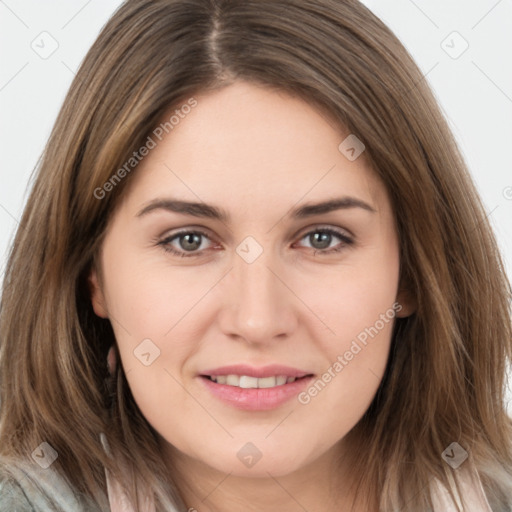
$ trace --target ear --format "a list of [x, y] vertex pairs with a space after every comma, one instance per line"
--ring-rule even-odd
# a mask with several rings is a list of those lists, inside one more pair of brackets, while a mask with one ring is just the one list
[[112, 345], [109, 350], [107, 357], [107, 363], [109, 374], [112, 375], [114, 374], [116, 369], [117, 363], [117, 358], [114, 345]]
[[401, 318], [405, 318], [411, 315], [416, 312], [417, 308], [417, 303], [415, 298], [413, 294], [409, 288], [405, 287], [400, 287], [397, 294], [396, 301], [401, 307], [396, 309], [396, 317]]
[[96, 269], [92, 268], [88, 277], [88, 282], [92, 306], [93, 306], [93, 309], [97, 316], [104, 318], [108, 318], [108, 311], [107, 311], [105, 298], [99, 282], [98, 273]]

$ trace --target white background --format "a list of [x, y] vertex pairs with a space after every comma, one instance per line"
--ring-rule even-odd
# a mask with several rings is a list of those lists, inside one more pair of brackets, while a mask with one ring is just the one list
[[[512, 102], [512, 0], [364, 0], [366, 4], [395, 32], [413, 56], [431, 85], [457, 139], [481, 194], [504, 256], [508, 274], [512, 276]], [[0, 0], [0, 168], [0, 278], [3, 273], [7, 251], [27, 197], [27, 186], [70, 83], [81, 61], [105, 22], [121, 2], [117, 0], [20, 0]], [[44, 45], [46, 49], [58, 44], [56, 51], [46, 59], [41, 58], [31, 46]], [[512, 399], [508, 409], [512, 414]], [[458, 56], [467, 44], [467, 50]]]

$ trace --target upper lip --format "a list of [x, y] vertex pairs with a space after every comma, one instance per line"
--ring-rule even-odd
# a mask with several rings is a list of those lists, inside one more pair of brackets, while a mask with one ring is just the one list
[[219, 367], [214, 369], [206, 370], [199, 374], [203, 376], [213, 376], [230, 375], [247, 376], [261, 378], [275, 376], [281, 376], [301, 378], [308, 375], [312, 375], [312, 373], [288, 366], [274, 364], [261, 367], [255, 367], [244, 364], [238, 364], [234, 365], [231, 365]]

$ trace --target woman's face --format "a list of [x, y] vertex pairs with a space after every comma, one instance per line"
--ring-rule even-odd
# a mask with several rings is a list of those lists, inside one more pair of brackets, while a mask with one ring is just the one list
[[[381, 381], [386, 366], [394, 317], [411, 313], [398, 294], [399, 256], [397, 233], [385, 188], [367, 165], [359, 144], [346, 136], [315, 109], [299, 99], [240, 81], [217, 92], [196, 96], [197, 106], [185, 110], [169, 132], [139, 164], [127, 194], [110, 222], [101, 253], [102, 282], [93, 270], [91, 277], [94, 312], [111, 320], [127, 380], [140, 410], [160, 436], [163, 445], [189, 459], [232, 475], [249, 476], [286, 475], [330, 453], [365, 413]], [[216, 384], [207, 376], [222, 376]], [[306, 376], [292, 383], [290, 378]]]

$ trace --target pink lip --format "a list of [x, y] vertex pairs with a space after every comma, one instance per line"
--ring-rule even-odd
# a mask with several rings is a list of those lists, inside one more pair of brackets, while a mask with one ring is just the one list
[[250, 411], [261, 411], [274, 409], [282, 405], [298, 395], [312, 380], [315, 376], [308, 376], [295, 381], [271, 388], [253, 388], [245, 389], [233, 386], [217, 383], [204, 376], [200, 376], [200, 380], [213, 395], [221, 400], [225, 403], [239, 409]]
[[233, 365], [225, 366], [214, 369], [202, 371], [200, 375], [205, 376], [242, 375], [259, 378], [274, 376], [283, 376], [300, 378], [313, 373], [286, 366], [280, 365], [270, 365], [258, 368], [243, 364], [238, 365]]

